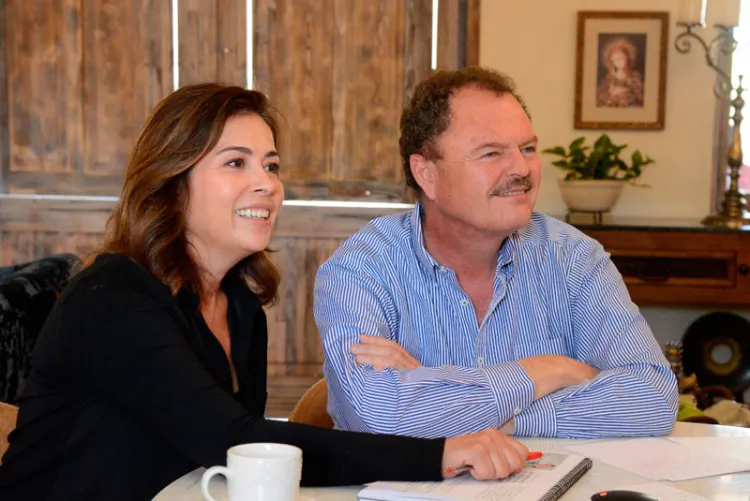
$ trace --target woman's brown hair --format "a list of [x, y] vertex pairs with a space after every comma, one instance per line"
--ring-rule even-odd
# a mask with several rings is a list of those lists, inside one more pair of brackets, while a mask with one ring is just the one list
[[[136, 261], [166, 286], [174, 296], [184, 287], [202, 296], [201, 269], [194, 259], [185, 234], [185, 215], [188, 204], [188, 177], [191, 169], [217, 144], [228, 118], [240, 114], [254, 114], [260, 116], [270, 128], [277, 144], [278, 127], [267, 97], [260, 92], [217, 83], [207, 83], [182, 87], [165, 98], [154, 108], [135, 145], [129, 160], [119, 203], [108, 220], [105, 241], [99, 253], [119, 253]], [[264, 250], [246, 258], [237, 264], [230, 273], [236, 273], [248, 283], [264, 305], [275, 303], [280, 276]]]

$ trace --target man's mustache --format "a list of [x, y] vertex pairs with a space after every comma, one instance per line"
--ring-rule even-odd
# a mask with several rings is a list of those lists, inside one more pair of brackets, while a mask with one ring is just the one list
[[500, 195], [508, 192], [515, 191], [519, 189], [530, 190], [532, 186], [531, 182], [528, 176], [523, 177], [517, 177], [512, 179], [508, 182], [504, 184], [492, 191], [492, 196]]

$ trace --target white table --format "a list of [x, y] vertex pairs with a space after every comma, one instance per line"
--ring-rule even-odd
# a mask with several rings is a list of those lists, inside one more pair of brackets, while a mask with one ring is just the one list
[[[606, 489], [651, 482], [650, 480], [599, 461], [594, 461], [594, 465], [560, 500], [565, 501], [589, 501], [593, 493]], [[668, 484], [679, 489], [716, 501], [750, 501], [750, 472], [718, 476]], [[168, 486], [155, 497], [153, 501], [202, 501], [200, 482], [204, 469], [199, 468], [177, 480]], [[678, 422], [671, 436], [680, 437], [743, 437], [750, 438], [750, 429], [733, 427]], [[338, 488], [301, 488], [299, 501], [356, 501], [356, 496], [361, 487], [342, 487]], [[540, 450], [544, 452], [562, 452], [564, 447], [578, 442], [574, 440], [550, 439], [520, 439], [532, 450]], [[218, 500], [226, 500], [226, 487], [222, 476], [216, 476], [212, 481], [212, 492]]]

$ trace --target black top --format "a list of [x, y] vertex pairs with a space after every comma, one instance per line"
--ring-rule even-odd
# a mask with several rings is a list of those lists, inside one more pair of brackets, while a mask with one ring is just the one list
[[267, 330], [265, 314], [257, 298], [239, 279], [227, 277], [221, 286], [228, 296], [231, 344], [239, 391], [233, 395], [229, 367], [224, 351], [201, 317], [195, 295], [182, 291], [175, 300], [161, 283], [130, 259], [114, 254], [99, 256], [94, 264], [73, 279], [55, 305], [41, 333], [35, 349], [32, 372], [21, 399], [18, 426], [10, 435], [10, 446], [0, 467], [0, 492], [4, 501], [68, 500], [149, 500], [169, 483], [197, 467], [225, 464], [227, 449], [236, 444], [252, 442], [279, 442], [299, 446], [303, 452], [302, 485], [354, 485], [377, 480], [439, 480], [444, 441], [345, 432], [265, 419]]

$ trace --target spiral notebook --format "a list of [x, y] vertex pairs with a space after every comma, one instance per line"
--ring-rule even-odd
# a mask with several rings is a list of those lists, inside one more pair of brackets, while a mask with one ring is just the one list
[[530, 501], [534, 500], [545, 501], [554, 501], [558, 499], [592, 467], [592, 461], [582, 456], [567, 454], [556, 454], [548, 453], [538, 460], [528, 462], [523, 470], [505, 479], [496, 481], [476, 481], [469, 474], [440, 482], [376, 482], [369, 484], [359, 492], [358, 496], [361, 501], [472, 501], [476, 500], [489, 501]]

